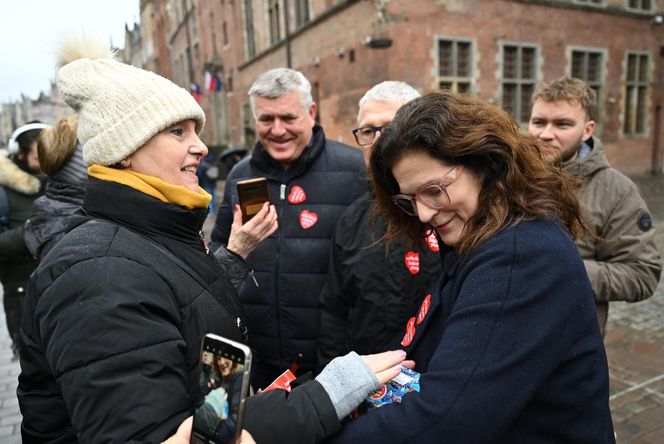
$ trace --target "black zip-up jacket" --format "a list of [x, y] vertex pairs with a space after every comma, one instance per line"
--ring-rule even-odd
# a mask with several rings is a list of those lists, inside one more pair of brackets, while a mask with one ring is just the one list
[[427, 238], [424, 247], [407, 246], [404, 242], [394, 243], [388, 250], [382, 240], [386, 231], [386, 223], [382, 218], [370, 216], [371, 194], [366, 193], [349, 207], [339, 220], [333, 237], [327, 281], [321, 295], [322, 309], [318, 356], [318, 366], [320, 370], [331, 360], [352, 350], [360, 354], [370, 354], [382, 351], [395, 336], [403, 330], [403, 326], [425, 296], [440, 268], [440, 261], [438, 241], [434, 234]]
[[[19, 377], [18, 398], [23, 417], [22, 436], [24, 443], [45, 442], [54, 443], [161, 442], [173, 433], [184, 419], [191, 415], [199, 398], [199, 361], [201, 338], [211, 332], [239, 341], [245, 341], [237, 320], [243, 316], [234, 289], [202, 242], [199, 232], [207, 213], [206, 209], [188, 210], [176, 205], [165, 203], [124, 185], [90, 178], [84, 202], [85, 215], [77, 216], [71, 229], [43, 260], [30, 280], [22, 326], [25, 347], [21, 354], [22, 371]], [[287, 398], [284, 393], [258, 395], [247, 410], [247, 429], [256, 436], [283, 434], [287, 427], [293, 442], [312, 442], [338, 430], [339, 425], [332, 405], [321, 385], [313, 381], [296, 389]], [[312, 412], [296, 421], [303, 427], [295, 429], [277, 421], [300, 411]], [[163, 248], [188, 265], [188, 271], [165, 253]], [[281, 416], [271, 416], [276, 409]]]
[[326, 139], [322, 128], [315, 126], [311, 142], [296, 161], [287, 170], [271, 158], [259, 142], [250, 158], [245, 158], [234, 167], [227, 179], [224, 197], [212, 235], [212, 251], [220, 244], [227, 244], [233, 217], [233, 208], [238, 201], [236, 183], [240, 180], [256, 177], [266, 177], [269, 182], [270, 201], [277, 207], [279, 228], [272, 236], [261, 243], [247, 258], [247, 264], [254, 270], [257, 287], [251, 279], [246, 280], [240, 292], [241, 302], [246, 312], [251, 335], [249, 343], [254, 350], [257, 363], [288, 369], [297, 353], [303, 353], [299, 368], [304, 370], [314, 368], [316, 361], [316, 345], [320, 328], [320, 294], [326, 278], [332, 234], [337, 221], [346, 208], [367, 190], [365, 168], [360, 151]]
[[45, 195], [38, 198], [33, 204], [30, 218], [25, 222], [23, 236], [27, 247], [36, 259], [41, 260], [63, 236], [73, 214], [82, 207], [85, 189], [83, 184], [72, 184], [50, 179], [46, 183]]

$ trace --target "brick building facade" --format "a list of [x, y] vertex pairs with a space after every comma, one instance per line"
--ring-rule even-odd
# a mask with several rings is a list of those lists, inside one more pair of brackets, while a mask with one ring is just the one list
[[[364, 91], [377, 82], [388, 79], [405, 80], [423, 93], [445, 87], [475, 95], [503, 107], [525, 125], [530, 109], [530, 95], [537, 84], [567, 74], [586, 79], [599, 93], [599, 135], [604, 140], [608, 157], [617, 168], [628, 173], [661, 171], [664, 160], [664, 128], [661, 107], [664, 97], [664, 26], [662, 19], [664, 0], [233, 0], [143, 0], [141, 9], [150, 8], [153, 49], [155, 70], [188, 88], [195, 82], [203, 89], [202, 103], [209, 121], [204, 138], [211, 145], [252, 145], [255, 137], [246, 91], [259, 73], [271, 68], [288, 65], [303, 72], [311, 81], [319, 108], [319, 119], [328, 137], [351, 144], [358, 101]], [[222, 80], [221, 91], [205, 90], [206, 71]]]

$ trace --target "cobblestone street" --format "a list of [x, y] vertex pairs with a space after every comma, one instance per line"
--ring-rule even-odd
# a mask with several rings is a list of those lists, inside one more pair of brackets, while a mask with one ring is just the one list
[[[20, 371], [19, 362], [12, 360], [11, 340], [7, 331], [4, 310], [0, 304], [0, 441], [4, 444], [15, 444], [21, 442], [20, 435], [20, 430], [21, 416], [19, 411], [18, 402], [16, 395], [17, 379]], [[0, 285], [0, 297], [2, 294], [2, 288]]]
[[[664, 444], [664, 278], [659, 285], [655, 296], [641, 303], [632, 304], [617, 302], [611, 304], [605, 342], [609, 361], [611, 390], [610, 403], [618, 443], [643, 444]], [[20, 443], [20, 416], [16, 394], [17, 378], [20, 370], [18, 362], [12, 361], [11, 343], [6, 329], [4, 312], [0, 304], [0, 442], [4, 444]], [[633, 178], [640, 188], [653, 214], [655, 225], [658, 230], [657, 241], [660, 251], [664, 251], [664, 176], [643, 175]], [[209, 233], [213, 223], [208, 221], [204, 229]]]
[[[664, 443], [664, 280], [660, 280], [655, 296], [643, 302], [632, 304], [617, 302], [610, 305], [609, 321], [605, 341], [609, 361], [611, 389], [610, 401], [615, 429], [618, 436], [618, 443], [644, 444], [649, 443]], [[653, 214], [657, 235], [656, 239], [660, 252], [664, 252], [664, 176], [645, 175], [633, 177]]]
[[611, 306], [612, 311], [605, 340], [610, 368], [611, 397], [610, 402], [615, 429], [620, 443], [664, 443], [664, 307], [663, 286], [661, 281], [656, 296], [647, 301], [636, 304], [616, 303]]

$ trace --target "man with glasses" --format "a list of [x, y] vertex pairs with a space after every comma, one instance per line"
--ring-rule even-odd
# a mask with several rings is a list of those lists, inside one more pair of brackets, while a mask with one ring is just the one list
[[[426, 296], [428, 288], [439, 268], [438, 241], [432, 232], [426, 239], [426, 246], [420, 248], [404, 244], [391, 246], [387, 252], [381, 240], [386, 230], [385, 220], [371, 215], [372, 198], [370, 193], [366, 193], [351, 205], [340, 218], [334, 234], [327, 281], [321, 296], [322, 305], [321, 332], [318, 351], [319, 369], [337, 356], [343, 355], [352, 350], [359, 354], [374, 353], [385, 349], [388, 343], [402, 333], [403, 325]], [[378, 84], [365, 93], [359, 102], [358, 127], [352, 131], [358, 145], [362, 147], [365, 161], [368, 165], [372, 147], [380, 136], [382, 128], [390, 123], [399, 108], [405, 103], [421, 95], [405, 82], [387, 81]]]
[[529, 125], [529, 132], [540, 140], [543, 157], [552, 163], [559, 164], [564, 170], [580, 179], [582, 184], [577, 196], [586, 217], [590, 235], [577, 239], [576, 243], [584, 262], [593, 289], [601, 332], [605, 333], [609, 301], [620, 300], [630, 302], [636, 302], [652, 296], [658, 284], [662, 266], [659, 253], [654, 240], [654, 230], [650, 213], [635, 184], [628, 178], [610, 166], [606, 158], [602, 144], [593, 134], [595, 128], [594, 113], [596, 105], [596, 94], [583, 80], [563, 77], [540, 86], [535, 92], [532, 99], [533, 104]]
[[360, 151], [325, 138], [324, 130], [315, 123], [316, 105], [312, 98], [310, 82], [300, 72], [284, 68], [277, 68], [262, 73], [249, 89], [250, 102], [255, 119], [258, 141], [251, 156], [240, 161], [228, 175], [223, 200], [211, 239], [212, 252], [221, 244], [227, 244], [233, 222], [233, 212], [238, 200], [236, 183], [241, 180], [258, 177], [267, 177], [270, 201], [276, 208], [279, 226], [276, 232], [262, 242], [246, 259], [248, 266], [254, 270], [253, 279], [247, 278], [240, 289], [240, 299], [245, 310], [249, 333], [249, 344], [255, 352], [252, 367], [252, 385], [257, 389], [266, 387], [301, 355], [298, 362], [300, 373], [315, 369], [320, 322], [320, 293], [325, 281], [332, 234], [338, 219], [347, 207], [366, 191], [366, 172]]

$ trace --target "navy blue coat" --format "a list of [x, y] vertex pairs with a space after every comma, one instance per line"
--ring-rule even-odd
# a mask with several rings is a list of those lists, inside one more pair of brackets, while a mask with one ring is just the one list
[[421, 392], [405, 395], [402, 404], [388, 405], [348, 423], [333, 442], [419, 443], [440, 442], [458, 443], [521, 442], [605, 443], [614, 441], [608, 398], [608, 367], [604, 347], [596, 320], [592, 291], [577, 249], [567, 234], [551, 221], [534, 221], [504, 229], [461, 261], [452, 249], [444, 253], [442, 272], [432, 289], [429, 309], [425, 304], [410, 320], [412, 338], [405, 333], [401, 343], [421, 373]]
[[233, 218], [233, 207], [238, 202], [236, 184], [239, 180], [256, 177], [266, 177], [269, 181], [270, 200], [277, 207], [279, 227], [275, 234], [261, 243], [247, 258], [247, 264], [254, 270], [258, 288], [249, 277], [241, 288], [240, 298], [248, 319], [249, 344], [254, 349], [257, 367], [262, 364], [287, 369], [298, 352], [303, 354], [301, 369], [314, 368], [316, 361], [316, 345], [320, 327], [320, 294], [326, 278], [332, 233], [339, 218], [346, 208], [367, 190], [365, 168], [360, 151], [326, 139], [322, 128], [315, 126], [311, 143], [287, 170], [271, 158], [259, 142], [254, 149], [252, 156], [244, 159], [235, 166], [228, 176], [223, 200], [211, 237], [212, 252], [221, 244], [227, 245]]

